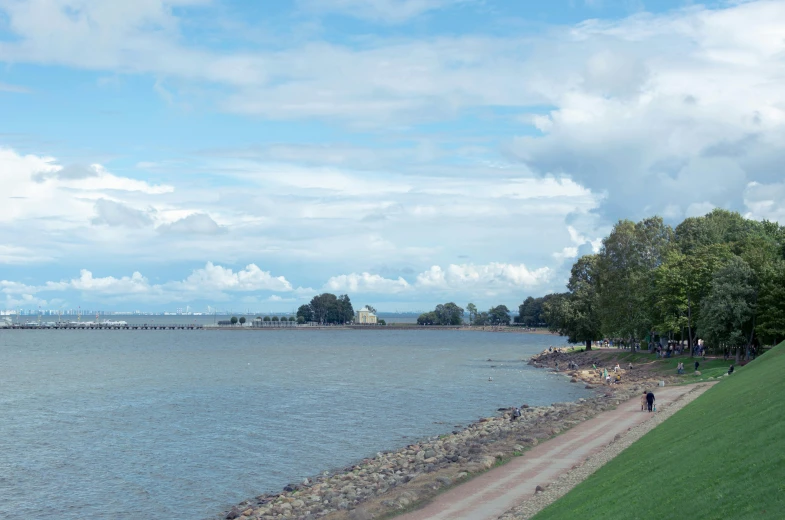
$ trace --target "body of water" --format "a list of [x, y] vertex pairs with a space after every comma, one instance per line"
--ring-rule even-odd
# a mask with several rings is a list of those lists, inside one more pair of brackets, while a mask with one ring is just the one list
[[527, 366], [524, 359], [561, 339], [552, 336], [448, 331], [287, 330], [243, 333], [216, 331], [0, 331], [0, 518], [31, 517], [51, 513], [59, 519], [96, 518], [131, 519], [158, 517], [208, 518], [243, 500], [325, 470], [336, 469], [382, 450], [394, 449], [494, 413], [497, 407], [574, 400], [587, 394], [581, 386], [567, 384], [563, 377]]

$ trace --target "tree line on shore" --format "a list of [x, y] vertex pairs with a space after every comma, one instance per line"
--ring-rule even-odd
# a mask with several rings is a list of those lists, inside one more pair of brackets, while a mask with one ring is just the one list
[[785, 338], [785, 227], [773, 222], [747, 219], [735, 212], [717, 209], [704, 216], [687, 218], [673, 229], [656, 216], [636, 223], [628, 220], [619, 220], [597, 253], [580, 257], [572, 267], [566, 292], [548, 295], [541, 305], [541, 313], [550, 330], [567, 336], [571, 343], [585, 343], [589, 349], [593, 340], [613, 338], [632, 344], [650, 342], [656, 337], [685, 341], [692, 348], [700, 336], [711, 348], [734, 353], [738, 361], [743, 350], [748, 359], [751, 347], [761, 344], [774, 344]]

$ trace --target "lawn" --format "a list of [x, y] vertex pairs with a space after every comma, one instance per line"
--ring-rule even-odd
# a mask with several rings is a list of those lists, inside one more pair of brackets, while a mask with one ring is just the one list
[[[785, 518], [785, 368], [785, 342], [735, 372], [646, 435], [562, 498], [536, 516], [536, 520], [559, 519], [736, 519]], [[677, 359], [665, 360], [676, 363]]]

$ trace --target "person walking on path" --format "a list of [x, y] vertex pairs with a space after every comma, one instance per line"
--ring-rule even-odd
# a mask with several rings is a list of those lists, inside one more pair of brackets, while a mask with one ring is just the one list
[[679, 362], [677, 366], [677, 373], [679, 374], [683, 374], [684, 370], [684, 367], [683, 362]]
[[695, 370], [697, 373], [700, 363], [696, 360], [694, 364], [695, 368]]
[[648, 412], [652, 412], [654, 407], [655, 397], [653, 393], [652, 392], [648, 392], [646, 396], [646, 399], [648, 408]]
[[647, 393], [645, 390], [642, 395], [640, 400], [641, 410], [642, 412], [646, 410], [647, 408]]

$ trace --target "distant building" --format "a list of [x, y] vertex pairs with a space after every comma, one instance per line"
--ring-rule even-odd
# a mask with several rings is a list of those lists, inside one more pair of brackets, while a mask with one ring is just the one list
[[355, 324], [377, 324], [377, 317], [367, 306], [362, 309], [357, 311], [355, 315]]

